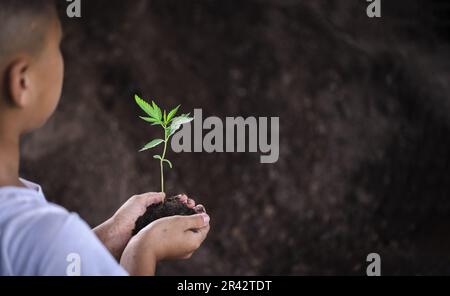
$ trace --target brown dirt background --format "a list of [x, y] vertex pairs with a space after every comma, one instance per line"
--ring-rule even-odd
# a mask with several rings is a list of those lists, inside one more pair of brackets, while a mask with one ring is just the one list
[[169, 107], [182, 103], [184, 111], [203, 107], [204, 116], [280, 116], [280, 160], [274, 165], [260, 165], [258, 153], [197, 153], [171, 154], [175, 168], [167, 174], [168, 193], [185, 192], [206, 206], [212, 218], [212, 229], [204, 246], [188, 261], [161, 264], [157, 273], [164, 275], [308, 275], [365, 274], [367, 253], [380, 252], [383, 274], [450, 274], [450, 170], [449, 31], [444, 1], [382, 1], [382, 19], [368, 19], [365, 14], [366, 1], [225, 0], [144, 0], [128, 1], [84, 0], [81, 20], [62, 18], [66, 36], [63, 46], [66, 62], [65, 84], [61, 103], [55, 115], [44, 128], [26, 137], [23, 146], [22, 176], [43, 184], [48, 198], [77, 213], [94, 226], [111, 215], [127, 198], [136, 193], [158, 190], [159, 178], [158, 168], [150, 153], [137, 153], [138, 148], [159, 132], [137, 119], [139, 111], [132, 100], [135, 92]]

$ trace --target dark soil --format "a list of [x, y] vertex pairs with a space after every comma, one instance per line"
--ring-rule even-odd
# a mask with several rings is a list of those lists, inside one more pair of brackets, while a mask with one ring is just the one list
[[152, 222], [161, 218], [178, 215], [186, 216], [196, 214], [195, 210], [190, 208], [185, 204], [180, 202], [176, 196], [165, 199], [164, 203], [153, 204], [148, 207], [146, 213], [137, 219], [135, 227], [132, 234], [135, 235], [142, 229], [148, 225]]

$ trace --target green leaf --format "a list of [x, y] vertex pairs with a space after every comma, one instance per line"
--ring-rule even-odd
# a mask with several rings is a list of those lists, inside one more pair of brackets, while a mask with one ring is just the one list
[[160, 120], [162, 120], [162, 112], [158, 105], [153, 101], [152, 102], [152, 106], [155, 111], [155, 115], [154, 117]]
[[191, 121], [195, 118], [186, 116], [182, 115], [184, 116], [179, 116], [174, 118], [172, 122], [174, 123], [172, 124], [176, 124], [180, 125], [191, 122]]
[[182, 115], [174, 118], [170, 127], [169, 137], [173, 135], [181, 126], [182, 125], [191, 122], [194, 118]]
[[[163, 163], [164, 163], [164, 162], [168, 164], [170, 168], [173, 168], [173, 166], [171, 162], [169, 160], [165, 159], [163, 161], [162, 159]], [[161, 160], [161, 156], [159, 155], [154, 155], [153, 158], [161, 161]]]
[[178, 105], [178, 106], [170, 111], [167, 117], [167, 122], [170, 122], [171, 120], [176, 114], [181, 105]]
[[164, 130], [164, 137], [167, 141], [169, 136], [170, 131], [170, 127], [165, 127]]
[[167, 117], [166, 110], [164, 110], [163, 116], [163, 120], [166, 125], [167, 123]]
[[140, 151], [141, 152], [155, 147], [159, 145], [165, 141], [161, 139], [156, 139], [154, 140], [153, 140], [144, 146]]
[[144, 117], [140, 116], [141, 119], [147, 122], [154, 124], [160, 124], [160, 122], [156, 119], [152, 117]]
[[144, 112], [153, 117], [154, 111], [151, 105], [142, 99], [137, 95], [135, 95], [135, 100], [138, 105]]
[[167, 163], [172, 170], [173, 166], [172, 164], [169, 160], [165, 159], [164, 158], [163, 162]]
[[180, 130], [181, 125], [171, 125], [170, 130], [168, 137], [170, 137], [175, 134], [178, 130], [179, 128]]

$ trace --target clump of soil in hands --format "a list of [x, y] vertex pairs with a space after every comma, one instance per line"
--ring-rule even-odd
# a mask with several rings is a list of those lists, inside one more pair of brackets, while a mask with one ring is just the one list
[[137, 220], [135, 224], [135, 228], [132, 233], [132, 235], [135, 235], [142, 229], [152, 222], [158, 219], [171, 216], [180, 215], [186, 216], [196, 214], [198, 213], [194, 209], [190, 208], [184, 203], [180, 201], [179, 196], [172, 197], [166, 198], [164, 202], [159, 203], [150, 205], [144, 215], [140, 216]]

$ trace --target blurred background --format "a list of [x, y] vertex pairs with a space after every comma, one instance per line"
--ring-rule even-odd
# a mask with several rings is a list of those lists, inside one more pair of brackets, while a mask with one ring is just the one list
[[259, 164], [259, 153], [195, 153], [169, 154], [175, 168], [166, 174], [168, 194], [185, 193], [205, 205], [212, 218], [212, 229], [204, 246], [188, 261], [160, 264], [159, 275], [365, 275], [367, 253], [376, 252], [381, 255], [383, 274], [450, 274], [450, 58], [450, 6], [447, 1], [382, 1], [382, 18], [370, 19], [366, 14], [367, 1], [297, 0], [189, 0], [82, 0], [82, 19], [69, 19], [65, 14], [66, 1], [62, 1], [61, 15], [65, 34], [63, 48], [66, 64], [65, 86], [59, 108], [46, 127], [26, 137], [23, 146], [22, 176], [42, 184], [49, 199], [77, 213], [93, 226], [110, 217], [123, 202], [134, 194], [159, 190], [159, 168], [151, 153], [138, 153], [139, 148], [160, 132], [138, 119], [140, 112], [132, 97], [137, 93], [148, 99], [155, 98], [166, 109], [182, 103], [183, 112], [202, 107], [204, 116], [280, 116], [280, 160], [274, 164]]

